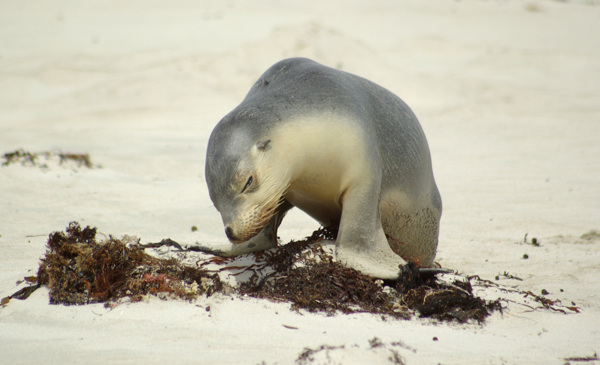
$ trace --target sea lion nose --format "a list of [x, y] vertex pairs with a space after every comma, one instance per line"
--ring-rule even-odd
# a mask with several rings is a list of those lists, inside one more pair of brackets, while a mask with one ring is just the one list
[[225, 233], [228, 239], [232, 241], [235, 240], [235, 236], [232, 228], [228, 226], [225, 229]]

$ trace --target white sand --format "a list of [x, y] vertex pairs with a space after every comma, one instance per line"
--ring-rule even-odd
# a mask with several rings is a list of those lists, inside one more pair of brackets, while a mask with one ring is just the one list
[[[600, 236], [580, 240], [579, 236], [600, 226], [600, 7], [592, 1], [477, 1], [473, 0], [339, 1], [60, 1], [5, 1], [0, 4], [0, 154], [18, 149], [86, 153], [103, 168], [75, 170], [51, 164], [47, 170], [19, 165], [0, 167], [0, 298], [22, 288], [14, 282], [36, 272], [49, 232], [63, 229], [73, 219], [107, 234], [141, 236], [143, 243], [169, 237], [179, 242], [226, 243], [220, 218], [209, 200], [203, 176], [205, 145], [214, 124], [240, 101], [253, 82], [268, 66], [288, 56], [304, 56], [364, 76], [394, 91], [416, 111], [427, 134], [434, 161], [434, 170], [444, 202], [438, 261], [445, 267], [491, 279], [505, 271], [524, 279], [499, 281], [538, 293], [545, 288], [552, 298], [581, 307], [581, 313], [566, 315], [545, 311], [528, 312], [526, 307], [511, 303], [503, 315], [495, 314], [483, 325], [436, 324], [428, 320], [384, 321], [373, 315], [333, 316], [291, 312], [287, 304], [216, 296], [194, 303], [153, 300], [107, 310], [101, 305], [70, 307], [48, 305], [48, 290], [39, 290], [25, 301], [12, 300], [0, 313], [0, 363], [119, 363], [292, 364], [305, 347], [344, 346], [315, 354], [315, 363], [345, 364], [388, 363], [393, 349], [409, 364], [565, 364], [567, 357], [586, 357], [600, 351]], [[284, 241], [305, 236], [319, 225], [297, 211], [288, 216], [280, 232]], [[521, 243], [526, 233], [542, 242], [539, 248]], [[380, 338], [385, 346], [371, 349], [369, 339]]]

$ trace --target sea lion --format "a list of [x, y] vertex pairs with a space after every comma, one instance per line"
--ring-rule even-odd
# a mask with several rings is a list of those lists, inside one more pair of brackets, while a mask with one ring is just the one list
[[415, 115], [402, 100], [389, 91], [363, 78], [325, 66], [305, 58], [292, 58], [280, 61], [268, 69], [252, 87], [242, 102], [216, 125], [209, 138], [205, 169], [205, 175], [210, 197], [222, 217], [226, 235], [232, 244], [223, 249], [204, 249], [223, 256], [232, 256], [271, 248], [277, 245], [277, 230], [286, 212], [294, 206], [307, 213], [325, 227], [339, 226], [335, 247], [335, 258], [347, 266], [377, 278], [397, 278], [400, 266], [411, 260], [422, 267], [431, 267], [436, 254], [442, 203], [433, 175], [430, 153], [424, 133]]

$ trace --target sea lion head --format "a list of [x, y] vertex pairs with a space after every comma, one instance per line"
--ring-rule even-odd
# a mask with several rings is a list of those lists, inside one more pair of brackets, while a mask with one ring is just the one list
[[249, 130], [238, 128], [224, 132], [216, 128], [211, 135], [208, 146], [205, 170], [205, 175], [210, 197], [222, 217], [228, 239], [235, 244], [243, 243], [257, 235], [266, 227], [273, 216], [277, 208], [284, 200], [283, 196], [289, 184], [284, 164], [277, 161], [276, 155], [273, 151], [272, 140], [265, 138], [258, 138]]

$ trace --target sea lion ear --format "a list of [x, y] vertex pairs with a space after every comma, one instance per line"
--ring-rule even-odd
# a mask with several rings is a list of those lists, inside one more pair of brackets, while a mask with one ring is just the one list
[[260, 151], [264, 151], [268, 150], [269, 146], [269, 142], [270, 144], [271, 140], [263, 140], [265, 141], [261, 141], [256, 144], [256, 148]]

